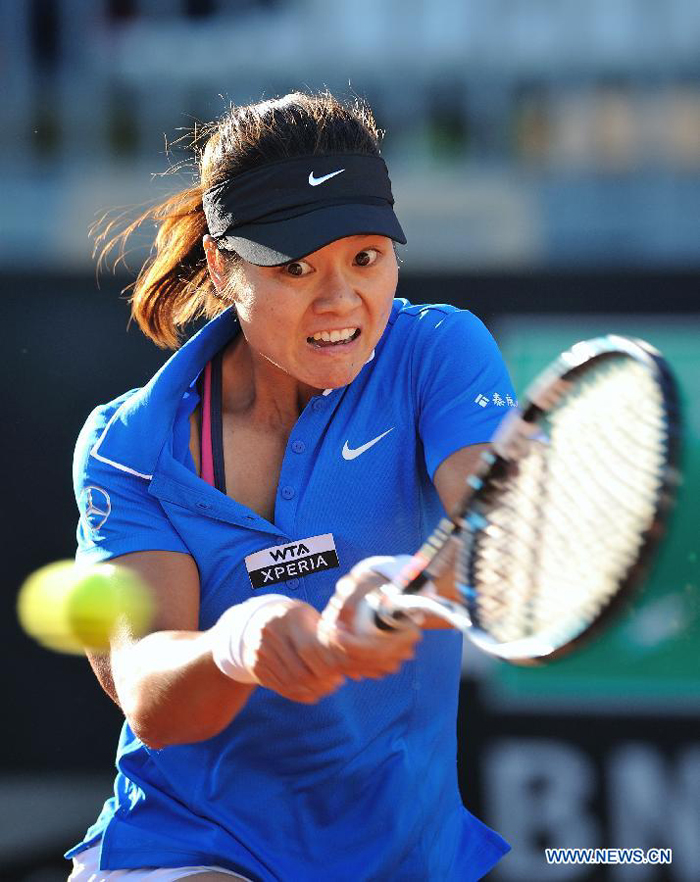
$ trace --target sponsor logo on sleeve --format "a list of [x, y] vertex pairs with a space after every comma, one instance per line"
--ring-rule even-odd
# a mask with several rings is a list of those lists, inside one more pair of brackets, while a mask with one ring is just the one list
[[253, 589], [270, 586], [295, 578], [313, 574], [324, 570], [340, 567], [332, 533], [328, 533], [281, 545], [274, 546], [254, 553], [245, 557], [245, 563]]
[[79, 506], [86, 529], [93, 536], [105, 523], [111, 512], [111, 502], [108, 492], [96, 486], [86, 486], [79, 497]]
[[490, 397], [483, 394], [478, 394], [474, 400], [476, 404], [483, 408], [491, 404], [495, 405], [497, 407], [512, 407], [514, 408], [518, 406], [518, 401], [509, 394], [502, 394], [498, 392], [494, 392]]

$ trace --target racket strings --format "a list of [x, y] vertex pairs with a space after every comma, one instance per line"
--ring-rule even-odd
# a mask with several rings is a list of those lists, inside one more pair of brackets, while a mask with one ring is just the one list
[[[665, 430], [662, 422], [648, 420], [647, 407], [640, 412], [631, 402], [627, 402], [623, 409], [616, 414], [617, 419], [611, 419], [598, 412], [598, 420], [590, 426], [595, 430], [596, 436], [589, 434], [582, 436], [578, 430], [568, 438], [561, 439], [563, 443], [568, 439], [573, 444], [579, 438], [581, 446], [579, 460], [582, 469], [586, 470], [586, 477], [599, 484], [601, 477], [614, 479], [618, 486], [621, 503], [627, 498], [636, 505], [639, 499], [638, 481], [646, 475], [658, 484], [661, 475], [658, 457], [659, 450], [658, 439]], [[658, 400], [647, 403], [653, 408], [661, 408], [662, 404], [658, 390], [653, 384], [649, 390]], [[605, 456], [595, 455], [600, 449], [610, 451]], [[626, 482], [629, 493], [622, 495], [622, 486]], [[635, 433], [629, 431], [630, 426], [635, 426]]]
[[487, 526], [472, 537], [473, 555], [463, 554], [461, 579], [475, 598], [472, 613], [475, 624], [500, 644], [534, 637], [555, 645], [567, 642], [594, 620], [614, 596], [621, 580], [636, 560], [646, 532], [653, 523], [667, 455], [668, 430], [661, 393], [651, 370], [632, 359], [620, 356], [579, 374], [567, 395], [540, 422], [546, 441], [530, 440], [527, 455], [512, 466], [509, 479], [489, 489], [480, 502]]
[[[555, 530], [565, 522], [581, 532], [581, 546], [590, 538], [595, 547], [607, 537], [615, 534], [620, 513], [617, 507], [609, 505], [609, 495], [613, 492], [620, 507], [625, 508], [625, 515], [634, 520], [642, 521], [646, 513], [638, 508], [638, 494], [619, 467], [619, 463], [608, 459], [598, 464], [592, 462], [595, 453], [582, 444], [579, 458], [565, 461], [557, 460], [554, 477], [558, 479], [554, 488], [561, 494], [557, 510], [557, 518], [550, 527]], [[587, 504], [589, 516], [596, 518], [596, 534], [581, 531], [579, 508], [583, 500]], [[580, 484], [586, 487], [585, 501], [577, 488]]]

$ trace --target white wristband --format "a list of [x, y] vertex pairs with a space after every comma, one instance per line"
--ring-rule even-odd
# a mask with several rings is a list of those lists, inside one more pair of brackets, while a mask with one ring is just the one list
[[297, 602], [284, 595], [274, 594], [265, 594], [233, 606], [225, 611], [211, 630], [213, 660], [219, 669], [231, 679], [244, 683], [258, 683], [257, 679], [245, 663], [245, 632], [253, 617], [264, 607], [284, 601], [290, 606]]

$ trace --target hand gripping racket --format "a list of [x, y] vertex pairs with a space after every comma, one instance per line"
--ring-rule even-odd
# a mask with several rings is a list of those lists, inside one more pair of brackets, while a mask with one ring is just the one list
[[[452, 518], [444, 518], [423, 546], [388, 584], [366, 596], [358, 617], [358, 630], [398, 628], [406, 617], [420, 618], [422, 613], [440, 616], [489, 653], [515, 663], [532, 664], [562, 655], [599, 627], [643, 578], [662, 534], [678, 482], [679, 410], [676, 382], [661, 354], [643, 341], [611, 335], [576, 344], [553, 363], [530, 386], [524, 406], [506, 416], [479, 468], [468, 480], [468, 490]], [[460, 602], [452, 602], [425, 591], [431, 577], [438, 576], [453, 559]]]

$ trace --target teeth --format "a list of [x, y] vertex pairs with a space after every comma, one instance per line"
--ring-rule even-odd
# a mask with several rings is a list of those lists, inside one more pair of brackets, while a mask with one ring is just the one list
[[321, 331], [314, 334], [312, 338], [314, 340], [329, 342], [337, 342], [341, 340], [346, 340], [353, 336], [356, 332], [358, 328], [345, 328], [341, 330], [325, 331]]

